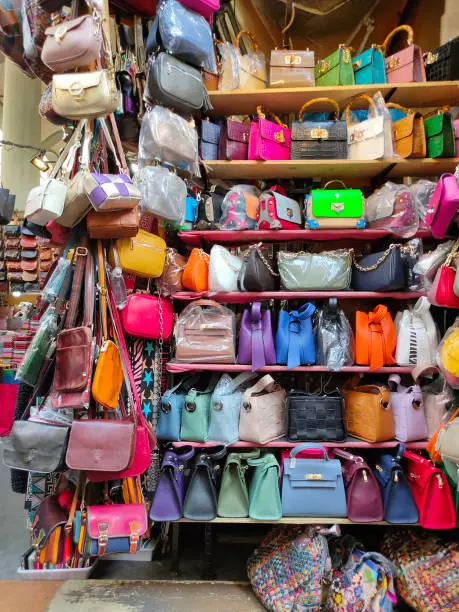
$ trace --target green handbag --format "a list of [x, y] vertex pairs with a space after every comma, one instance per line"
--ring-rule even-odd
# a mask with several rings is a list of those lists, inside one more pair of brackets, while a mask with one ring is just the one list
[[279, 484], [279, 474], [280, 470], [278, 462], [276, 458], [273, 454], [266, 454], [257, 459], [248, 459], [248, 465], [255, 468], [250, 485], [249, 492], [250, 501], [249, 506], [249, 517], [253, 519], [269, 521], [274, 520], [280, 520], [282, 517], [282, 509]]
[[427, 157], [430, 158], [447, 157], [445, 158], [455, 157], [456, 153], [455, 136], [452, 115], [448, 112], [439, 110], [432, 116], [427, 115], [424, 119], [424, 124], [427, 146]]
[[[357, 228], [362, 229], [365, 227], [364, 208], [364, 200], [363, 195], [360, 189], [347, 189], [345, 184], [339, 180], [332, 180], [325, 184], [323, 189], [312, 189], [307, 199], [306, 212], [308, 229], [331, 228]], [[336, 182], [342, 185], [345, 189], [326, 189], [329, 185]]]
[[220, 375], [217, 373], [211, 376], [207, 388], [203, 390], [192, 388], [185, 397], [184, 406], [182, 412], [182, 421], [180, 433], [180, 439], [186, 441], [207, 442], [210, 422], [210, 416], [211, 398], [212, 394]]
[[327, 57], [319, 61], [315, 67], [315, 76], [316, 86], [355, 85], [351, 48], [341, 44], [337, 50]]
[[250, 459], [257, 459], [260, 455], [260, 449], [254, 449], [253, 451], [245, 453], [232, 453], [228, 455], [223, 472], [218, 502], [217, 512], [219, 517], [234, 518], [244, 518], [249, 516], [249, 496], [246, 478], [246, 474], [247, 468], [246, 461]]
[[459, 467], [458, 465], [457, 478], [457, 482], [455, 482], [444, 466], [444, 464], [438, 465], [447, 477], [448, 482], [450, 486], [454, 505], [455, 507], [457, 519], [457, 525], [459, 528]]

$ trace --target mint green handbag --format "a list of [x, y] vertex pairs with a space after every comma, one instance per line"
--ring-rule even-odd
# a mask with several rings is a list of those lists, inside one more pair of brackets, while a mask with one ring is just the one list
[[258, 520], [280, 520], [282, 517], [282, 509], [279, 484], [279, 474], [280, 470], [278, 462], [276, 458], [273, 454], [268, 453], [256, 459], [248, 459], [248, 465], [255, 468], [250, 485], [249, 492], [250, 503], [249, 504], [249, 517]]
[[250, 459], [257, 459], [260, 455], [260, 449], [254, 449], [253, 451], [245, 453], [232, 453], [228, 455], [223, 472], [218, 502], [218, 507], [217, 512], [219, 517], [234, 518], [244, 518], [249, 516], [249, 494], [246, 479], [246, 472], [248, 468], [246, 461]]
[[180, 435], [180, 439], [183, 441], [207, 442], [210, 422], [210, 415], [211, 397], [216, 384], [220, 375], [215, 372], [210, 379], [207, 388], [204, 390], [193, 388], [186, 394], [184, 405], [182, 412], [182, 421]]

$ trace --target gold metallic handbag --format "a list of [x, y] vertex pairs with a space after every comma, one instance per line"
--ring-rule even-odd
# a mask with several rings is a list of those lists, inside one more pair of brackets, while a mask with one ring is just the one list
[[92, 119], [113, 113], [117, 108], [119, 101], [119, 96], [111, 68], [91, 72], [79, 73], [57, 74], [53, 75], [52, 90], [52, 105], [57, 114], [70, 119]]

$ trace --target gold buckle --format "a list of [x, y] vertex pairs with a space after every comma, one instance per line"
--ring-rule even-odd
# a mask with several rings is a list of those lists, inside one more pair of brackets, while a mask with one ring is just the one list
[[61, 26], [57, 28], [57, 29], [54, 36], [55, 39], [57, 44], [61, 45], [63, 42], [64, 38], [66, 35], [68, 30], [65, 26]]
[[285, 141], [285, 136], [283, 131], [279, 131], [274, 133], [274, 139], [279, 143], [284, 143]]
[[426, 55], [425, 60], [425, 64], [428, 65], [429, 65], [438, 61], [438, 53], [434, 53], [429, 51]]
[[242, 136], [244, 142], [248, 142], [249, 138], [249, 134], [248, 136], [247, 132], [244, 132]]
[[320, 60], [319, 65], [319, 73], [321, 74], [329, 70], [330, 66], [330, 62], [325, 60]]
[[312, 138], [323, 139], [328, 139], [329, 134], [327, 129], [320, 127], [316, 127], [318, 128], [313, 128], [311, 131], [311, 136]]
[[68, 90], [71, 96], [73, 96], [77, 102], [79, 102], [83, 100], [84, 96], [84, 88], [81, 82], [74, 82], [69, 86]]
[[339, 213], [343, 211], [345, 206], [343, 202], [333, 202], [331, 205], [331, 210], [335, 212], [335, 213]]
[[82, 246], [76, 248], [75, 258], [76, 257], [81, 256], [86, 257], [88, 254], [88, 249], [85, 247], [80, 247]]
[[104, 554], [108, 541], [108, 535], [109, 525], [106, 521], [97, 525], [99, 534], [98, 539], [98, 555], [100, 556]]
[[353, 62], [353, 69], [355, 70], [359, 68], [360, 68], [362, 61], [360, 60], [356, 60], [358, 61]]
[[291, 55], [286, 55], [284, 59], [285, 64], [292, 66], [293, 65], [297, 65], [301, 64], [301, 57], [293, 54], [289, 54]]
[[308, 480], [315, 481], [322, 480], [323, 477], [322, 474], [318, 473], [311, 473], [313, 474], [309, 474], [305, 475], [305, 479]]
[[401, 61], [399, 57], [395, 57], [394, 56], [390, 57], [387, 63], [387, 68], [392, 70], [400, 66], [400, 61]]

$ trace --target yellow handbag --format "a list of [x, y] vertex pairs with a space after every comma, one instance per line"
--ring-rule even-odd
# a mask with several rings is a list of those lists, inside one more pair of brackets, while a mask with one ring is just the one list
[[[164, 267], [166, 252], [166, 244], [164, 240], [158, 236], [142, 230], [140, 230], [134, 238], [124, 238], [116, 240], [116, 248], [120, 267], [125, 271], [144, 278], [156, 278], [162, 275]], [[114, 267], [114, 254], [112, 248], [109, 259], [110, 263]]]

